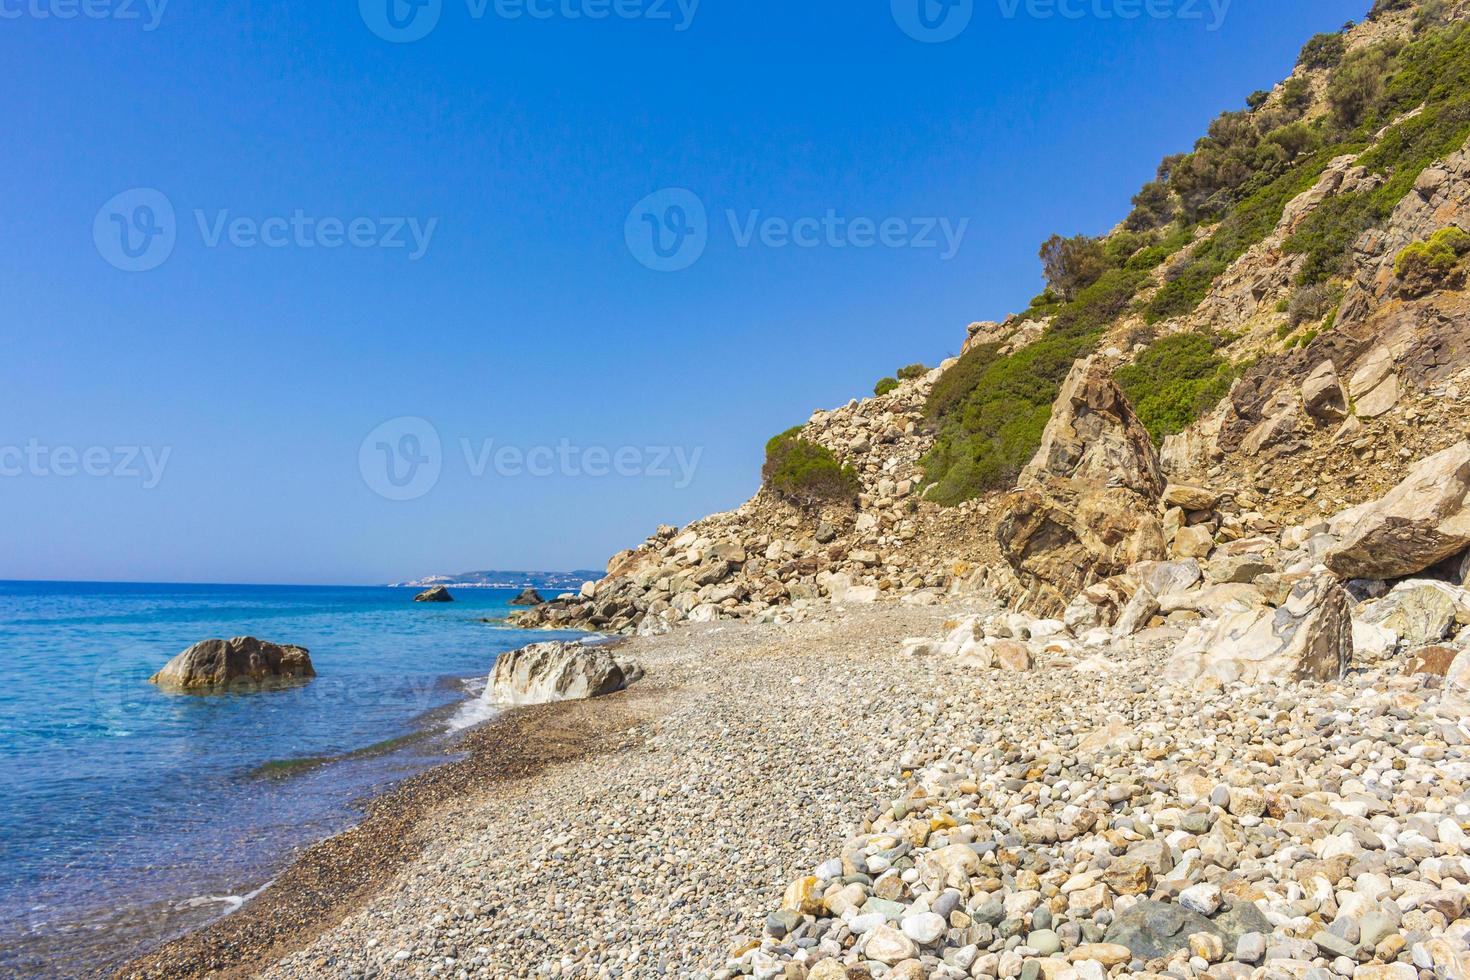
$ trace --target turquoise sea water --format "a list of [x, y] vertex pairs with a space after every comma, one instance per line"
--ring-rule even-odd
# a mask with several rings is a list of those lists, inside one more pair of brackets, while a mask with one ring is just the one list
[[[291, 850], [344, 829], [354, 818], [353, 803], [444, 757], [442, 734], [477, 677], [482, 681], [498, 654], [544, 637], [480, 622], [505, 615], [513, 590], [458, 590], [454, 604], [415, 604], [407, 589], [0, 583], [0, 660], [7, 676], [0, 697], [0, 976], [77, 976], [95, 973], [163, 939], [233, 909], [289, 860]], [[178, 652], [201, 639], [241, 635], [308, 647], [319, 677], [301, 687], [244, 695], [171, 695], [146, 680]], [[325, 765], [291, 764], [337, 757]]]

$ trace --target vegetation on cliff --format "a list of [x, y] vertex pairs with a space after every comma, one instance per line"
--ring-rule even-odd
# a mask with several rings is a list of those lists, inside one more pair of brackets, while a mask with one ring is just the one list
[[[1190, 329], [1187, 321], [1230, 267], [1277, 228], [1290, 201], [1314, 187], [1335, 159], [1350, 155], [1376, 179], [1364, 182], [1365, 189], [1328, 196], [1283, 244], [1287, 254], [1304, 256], [1289, 311], [1288, 347], [1332, 326], [1354, 243], [1367, 230], [1382, 227], [1428, 166], [1463, 146], [1470, 134], [1470, 24], [1450, 22], [1439, 0], [1379, 0], [1369, 16], [1372, 21], [1412, 8], [1414, 35], [1354, 47], [1345, 34], [1320, 35], [1304, 46], [1297, 74], [1273, 92], [1252, 95], [1245, 110], [1222, 113], [1189, 153], [1167, 158], [1137, 195], [1123, 228], [1103, 238], [1053, 236], [1040, 249], [1047, 287], [1023, 316], [1050, 321], [1037, 342], [1005, 355], [995, 343], [971, 348], [936, 384], [925, 411], [936, 432], [935, 446], [923, 461], [930, 499], [949, 505], [1009, 486], [1036, 449], [1061, 382], [1075, 359], [1092, 352], [1105, 333], [1129, 316], [1161, 332], [1118, 376], [1155, 440], [1181, 430], [1219, 402], [1238, 372], [1220, 352], [1220, 337]], [[1427, 243], [1405, 261], [1444, 266], [1444, 250]]]

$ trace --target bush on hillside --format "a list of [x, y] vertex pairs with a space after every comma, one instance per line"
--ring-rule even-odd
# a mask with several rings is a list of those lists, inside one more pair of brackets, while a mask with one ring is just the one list
[[1428, 291], [1440, 284], [1457, 268], [1462, 257], [1470, 252], [1470, 234], [1457, 227], [1450, 227], [1435, 233], [1429, 240], [1412, 243], [1400, 252], [1395, 261], [1395, 273], [1411, 292]]
[[1380, 113], [1387, 94], [1387, 79], [1393, 72], [1400, 47], [1396, 44], [1382, 44], [1352, 52], [1332, 73], [1327, 88], [1327, 98], [1334, 123], [1344, 132], [1355, 129], [1360, 123]]
[[1040, 247], [1039, 255], [1043, 264], [1043, 274], [1050, 290], [1065, 301], [1070, 301], [1082, 290], [1096, 282], [1108, 269], [1107, 257], [1103, 245], [1095, 239], [1080, 235], [1070, 238], [1054, 235]]
[[929, 369], [924, 365], [920, 363], [916, 363], [900, 368], [897, 372], [897, 378], [901, 380], [913, 380], [922, 377], [927, 374]]
[[875, 397], [881, 397], [895, 390], [901, 385], [897, 379], [890, 377], [881, 378], [875, 385], [874, 392]]
[[1290, 327], [1294, 329], [1309, 321], [1318, 321], [1340, 303], [1341, 291], [1324, 284], [1317, 284], [1300, 288], [1293, 292], [1288, 302], [1286, 310]]
[[1298, 65], [1309, 70], [1318, 70], [1334, 68], [1342, 62], [1347, 50], [1347, 40], [1341, 34], [1331, 33], [1322, 33], [1311, 38], [1302, 49], [1298, 61]]
[[1223, 341], [1213, 334], [1189, 333], [1175, 335], [1159, 340], [1138, 356], [1134, 363], [1116, 371], [1115, 379], [1157, 444], [1167, 436], [1179, 432], [1215, 407], [1228, 392], [1238, 373], [1238, 369], [1216, 351]]
[[798, 426], [771, 439], [766, 446], [766, 459], [762, 473], [764, 485], [785, 499], [800, 506], [812, 506], [824, 503], [853, 502], [859, 494], [860, 486], [856, 472], [849, 466], [842, 466], [828, 449], [800, 437], [802, 428]]

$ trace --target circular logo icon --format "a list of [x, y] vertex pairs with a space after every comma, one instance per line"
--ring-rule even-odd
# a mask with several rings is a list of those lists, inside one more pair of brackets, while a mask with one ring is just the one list
[[375, 494], [392, 501], [408, 501], [423, 497], [435, 487], [442, 473], [442, 446], [438, 432], [429, 421], [417, 417], [400, 417], [385, 422], [376, 428], [363, 440], [359, 452], [359, 469], [365, 483]]
[[149, 685], [149, 678], [165, 664], [171, 654], [139, 645], [129, 645], [119, 650], [111, 651], [99, 661], [92, 678], [93, 722], [110, 736], [118, 737], [132, 734], [142, 714], [149, 709], [157, 690]]
[[955, 39], [968, 28], [974, 13], [974, 0], [891, 0], [892, 14], [899, 27], [913, 39], [926, 43], [942, 43]]
[[701, 258], [708, 244], [709, 232], [707, 214], [703, 201], [691, 191], [681, 188], [668, 188], [645, 197], [630, 212], [625, 223], [625, 240], [630, 253], [647, 268], [661, 272], [675, 272], [689, 268]]
[[359, 0], [359, 12], [365, 24], [376, 36], [393, 43], [410, 43], [423, 39], [435, 29], [442, 13], [443, 0]]
[[95, 246], [103, 259], [116, 268], [128, 272], [145, 272], [161, 266], [173, 252], [177, 237], [177, 223], [174, 209], [168, 198], [158, 190], [147, 188], [136, 188], [116, 195], [99, 210], [94, 220], [93, 233]]

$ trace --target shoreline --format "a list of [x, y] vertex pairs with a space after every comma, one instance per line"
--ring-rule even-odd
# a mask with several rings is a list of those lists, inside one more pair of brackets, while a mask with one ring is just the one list
[[[347, 830], [287, 854], [281, 870], [245, 905], [165, 943], [103, 975], [132, 980], [182, 980], [189, 977], [244, 977], [290, 953], [337, 922], [421, 853], [426, 842], [421, 830], [430, 817], [453, 816], [468, 793], [506, 781], [531, 777], [556, 763], [621, 751], [629, 744], [615, 737], [617, 724], [637, 714], [637, 691], [631, 690], [598, 701], [515, 707], [463, 731], [436, 734], [428, 729], [397, 740], [406, 742], [442, 738], [445, 761], [431, 764], [379, 795], [358, 802], [363, 817]], [[371, 747], [336, 758], [311, 762], [315, 768], [371, 751]], [[276, 776], [252, 773], [251, 779], [293, 778], [300, 772]], [[472, 694], [452, 706], [456, 711], [476, 698]], [[585, 709], [610, 707], [614, 710], [599, 713]]]
[[[631, 813], [638, 808], [627, 789], [646, 794], [702, 771], [711, 782], [735, 776], [770, 786], [770, 779], [728, 770], [731, 763], [687, 771], [686, 751], [719, 751], [712, 712], [771, 714], [820, 677], [834, 695], [826, 709], [841, 716], [854, 709], [851, 681], [869, 676], [882, 686], [918, 672], [915, 662], [896, 654], [902, 637], [935, 629], [954, 609], [886, 604], [848, 613], [828, 608], [808, 622], [782, 628], [737, 621], [678, 629], [665, 636], [625, 640], [625, 652], [643, 665], [648, 676], [625, 691], [599, 699], [512, 708], [451, 738], [446, 751], [464, 756], [418, 773], [363, 806], [363, 817], [353, 828], [302, 850], [262, 894], [238, 910], [135, 959], [110, 975], [129, 980], [266, 977], [361, 976], [341, 961], [365, 955], [384, 960], [378, 969], [400, 976], [401, 950], [355, 936], [375, 908], [387, 904], [413, 921], [431, 919], [449, 894], [435, 885], [422, 897], [415, 891], [442, 872], [444, 849], [476, 835], [490, 847], [512, 847], [511, 836], [526, 835], [515, 847], [544, 847], [559, 822], [583, 817], [590, 805]], [[807, 818], [808, 833], [797, 833], [782, 820], [765, 833], [784, 835], [785, 860], [755, 877], [734, 874], [725, 886], [733, 900], [758, 903], [792, 855], [823, 840], [811, 831], [835, 820], [852, 821], [869, 802], [867, 783], [834, 773], [823, 797], [848, 794], [847, 804]], [[521, 888], [544, 891], [540, 876], [459, 891], [472, 919], [493, 921], [523, 911], [510, 895]], [[512, 943], [504, 954], [519, 961], [519, 971], [491, 971], [494, 976], [533, 976], [529, 963], [539, 949], [573, 951], [578, 945], [572, 930], [554, 930]], [[597, 885], [622, 900], [638, 890], [639, 880], [601, 872]], [[754, 731], [759, 754], [801, 749], [789, 736]], [[632, 781], [629, 786], [597, 788], [578, 800], [567, 800], [604, 776]], [[708, 935], [711, 953], [739, 930], [722, 925]], [[713, 814], [728, 821], [732, 800], [716, 788]], [[759, 910], [756, 903], [738, 917], [743, 921]]]

